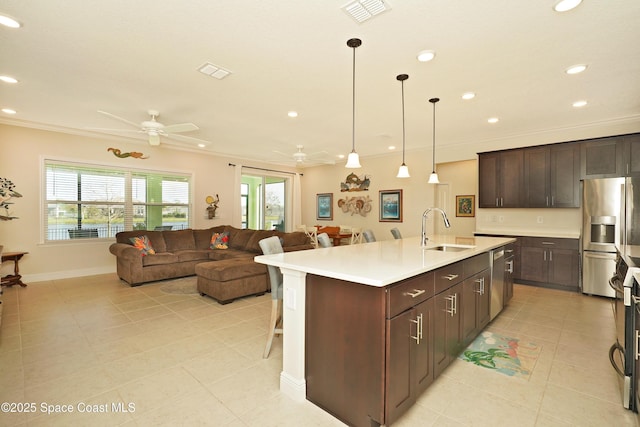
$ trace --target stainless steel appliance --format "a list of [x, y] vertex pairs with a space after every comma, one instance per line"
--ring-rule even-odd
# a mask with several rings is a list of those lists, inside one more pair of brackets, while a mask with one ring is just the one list
[[638, 350], [637, 341], [639, 337], [640, 321], [640, 289], [634, 274], [640, 273], [640, 260], [625, 253], [630, 246], [622, 246], [622, 252], [618, 254], [615, 273], [610, 280], [610, 286], [615, 291], [616, 297], [614, 305], [614, 313], [616, 325], [616, 341], [611, 347], [609, 355], [612, 364], [619, 374], [623, 407], [637, 412], [640, 408], [638, 386], [640, 379], [640, 355]]
[[504, 288], [505, 266], [505, 252], [503, 247], [492, 251], [491, 283], [490, 317], [492, 321], [503, 308], [504, 302]]
[[615, 291], [609, 285], [609, 279], [615, 271], [616, 259], [616, 248], [622, 245], [640, 245], [640, 236], [638, 220], [640, 216], [640, 209], [634, 209], [634, 206], [640, 206], [640, 197], [633, 192], [634, 184], [640, 188], [640, 180], [632, 178], [607, 178], [603, 179], [584, 180], [583, 185], [582, 268], [582, 292], [586, 294], [598, 295], [612, 298], [616, 297]]

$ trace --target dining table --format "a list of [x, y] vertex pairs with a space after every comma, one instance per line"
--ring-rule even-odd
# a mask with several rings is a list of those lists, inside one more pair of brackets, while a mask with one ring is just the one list
[[335, 226], [317, 226], [317, 234], [326, 233], [330, 239], [331, 238], [333, 242], [333, 246], [340, 246], [343, 239], [350, 239], [353, 234], [349, 231], [344, 230], [339, 227]]

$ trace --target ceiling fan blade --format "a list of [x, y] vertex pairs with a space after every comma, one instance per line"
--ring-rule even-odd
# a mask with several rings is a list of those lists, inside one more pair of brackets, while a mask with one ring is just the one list
[[213, 144], [209, 141], [177, 134], [169, 134], [171, 135], [167, 135], [167, 138], [176, 140], [181, 141], [190, 142], [196, 144], [203, 144], [206, 146]]
[[164, 126], [163, 131], [167, 133], [177, 133], [194, 131], [199, 129], [199, 127], [192, 123], [183, 123], [181, 124], [176, 124], [172, 125]]
[[106, 128], [102, 128], [86, 127], [84, 129], [93, 131], [108, 132], [113, 132], [134, 133], [140, 133], [143, 131], [139, 130], [121, 129]]
[[128, 124], [137, 128], [140, 128], [140, 123], [136, 123], [110, 113], [100, 110], [98, 110], [99, 113], [120, 121], [124, 123]]

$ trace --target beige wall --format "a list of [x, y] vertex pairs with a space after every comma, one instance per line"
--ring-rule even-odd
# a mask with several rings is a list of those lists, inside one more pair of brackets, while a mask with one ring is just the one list
[[[340, 184], [350, 172], [343, 164], [306, 168], [301, 179], [302, 197], [302, 223], [361, 226], [372, 229], [379, 240], [391, 239], [390, 229], [397, 226], [404, 236], [416, 236], [420, 234], [422, 212], [429, 207], [443, 204], [453, 225], [449, 230], [440, 230], [441, 219], [436, 215], [429, 215], [428, 233], [440, 232], [468, 236], [476, 229], [491, 229], [495, 231], [528, 230], [546, 233], [580, 231], [580, 209], [477, 209], [475, 218], [455, 218], [455, 195], [477, 194], [477, 176], [476, 153], [486, 151], [636, 132], [640, 132], [640, 124], [625, 119], [607, 124], [543, 131], [522, 136], [470, 143], [462, 142], [437, 150], [438, 170], [442, 184], [439, 188], [427, 184], [432, 160], [430, 149], [408, 151], [406, 158], [412, 177], [405, 180], [395, 178], [402, 154], [397, 152], [383, 156], [361, 158], [362, 168], [355, 173], [370, 175], [372, 181], [368, 192], [351, 192], [348, 196], [369, 195], [373, 210], [365, 217], [342, 213], [337, 207], [337, 200], [348, 195], [340, 191]], [[67, 242], [44, 244], [40, 235], [41, 187], [41, 165], [44, 157], [100, 164], [193, 173], [194, 209], [194, 228], [204, 228], [219, 224], [237, 223], [231, 201], [238, 190], [234, 186], [234, 168], [227, 163], [242, 164], [240, 160], [199, 153], [173, 150], [165, 146], [155, 147], [114, 137], [97, 138], [0, 124], [0, 176], [13, 180], [24, 197], [16, 200], [12, 210], [20, 219], [12, 221], [0, 221], [0, 241], [7, 251], [22, 250], [30, 252], [19, 264], [26, 281], [32, 281], [97, 274], [115, 271], [115, 259], [108, 251], [109, 241], [85, 243]], [[403, 223], [379, 222], [379, 190], [403, 189]], [[316, 193], [334, 194], [334, 217], [332, 221], [316, 221]], [[111, 146], [124, 151], [140, 151], [150, 156], [149, 160], [119, 159], [106, 151]], [[220, 194], [221, 203], [215, 220], [206, 220], [206, 195]], [[1, 267], [1, 275], [8, 274], [12, 267], [6, 264]], [[269, 168], [273, 166], [254, 163], [250, 166]], [[295, 170], [279, 166], [279, 170]]]
[[[147, 144], [114, 138], [98, 138], [4, 125], [0, 125], [0, 176], [12, 180], [23, 197], [15, 199], [11, 211], [20, 219], [9, 221], [0, 221], [0, 241], [6, 251], [26, 251], [30, 253], [20, 261], [20, 269], [25, 282], [115, 272], [115, 257], [109, 253], [108, 248], [112, 241], [77, 242], [71, 241], [44, 244], [40, 228], [41, 214], [41, 171], [43, 159], [51, 158], [110, 166], [172, 171], [193, 174], [193, 192], [194, 200], [193, 228], [205, 228], [222, 224], [240, 225], [239, 218], [233, 218], [233, 199], [239, 191], [234, 187], [235, 169], [229, 163], [240, 164], [239, 160], [192, 152], [178, 151], [166, 146], [152, 147]], [[205, 196], [219, 194], [220, 202], [215, 219], [207, 219]], [[110, 147], [119, 148], [122, 152], [139, 151], [150, 157], [145, 160], [131, 158], [119, 159], [106, 150]], [[13, 267], [6, 262], [0, 271], [2, 275], [9, 274]], [[251, 164], [257, 167], [269, 167], [264, 164]], [[279, 166], [279, 170], [295, 170]]]

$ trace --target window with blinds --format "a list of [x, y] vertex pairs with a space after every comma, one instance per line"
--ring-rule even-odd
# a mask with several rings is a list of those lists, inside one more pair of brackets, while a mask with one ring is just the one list
[[85, 238], [111, 238], [119, 231], [139, 229], [143, 230], [182, 229], [190, 227], [191, 192], [190, 187], [191, 176], [143, 170], [106, 168], [101, 166], [45, 160], [45, 166], [44, 225], [45, 241], [54, 241]]

